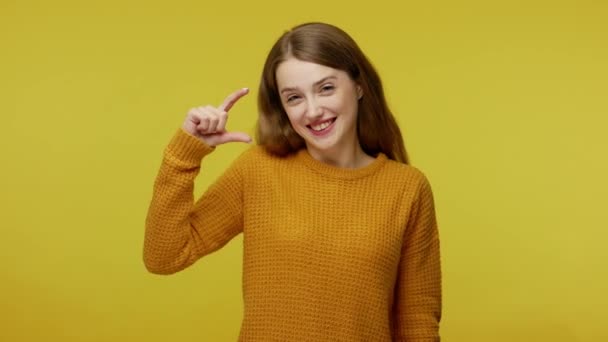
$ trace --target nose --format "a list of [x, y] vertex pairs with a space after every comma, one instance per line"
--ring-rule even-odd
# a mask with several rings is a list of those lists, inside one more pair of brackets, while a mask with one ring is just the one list
[[309, 121], [313, 121], [323, 116], [323, 109], [321, 105], [314, 98], [310, 98], [307, 102], [307, 117], [311, 120]]

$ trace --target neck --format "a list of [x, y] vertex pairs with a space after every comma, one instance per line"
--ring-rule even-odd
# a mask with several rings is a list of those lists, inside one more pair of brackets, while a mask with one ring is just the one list
[[309, 153], [314, 159], [333, 166], [343, 168], [360, 168], [369, 165], [374, 159], [374, 158], [366, 154], [361, 147], [357, 140], [356, 143], [349, 146], [349, 148], [342, 148], [337, 146], [331, 149], [322, 151], [313, 148], [307, 147]]

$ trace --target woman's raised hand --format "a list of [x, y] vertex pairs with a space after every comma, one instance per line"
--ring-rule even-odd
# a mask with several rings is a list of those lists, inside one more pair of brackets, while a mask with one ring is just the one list
[[208, 106], [203, 106], [190, 109], [183, 124], [183, 129], [192, 135], [197, 137], [210, 146], [215, 146], [230, 142], [243, 142], [248, 143], [252, 141], [251, 137], [248, 134], [240, 132], [227, 132], [225, 129], [228, 117], [228, 112], [238, 100], [249, 92], [249, 88], [243, 88], [229, 95], [219, 107]]

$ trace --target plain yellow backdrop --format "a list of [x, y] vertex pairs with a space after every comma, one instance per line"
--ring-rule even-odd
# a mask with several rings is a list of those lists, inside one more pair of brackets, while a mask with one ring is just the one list
[[[257, 113], [255, 100], [262, 63], [271, 45], [285, 29], [306, 21], [326, 21], [342, 27], [354, 37], [379, 70], [391, 106], [399, 120], [413, 164], [425, 172], [433, 185], [441, 234], [444, 283], [444, 316], [440, 330], [444, 341], [608, 341], [605, 310], [608, 305], [608, 209], [608, 161], [608, 7], [606, 1], [264, 1], [19, 1], [0, 2], [0, 196], [1, 224], [0, 341], [236, 341], [241, 318], [241, 237], [173, 277], [147, 274], [141, 258], [145, 215], [163, 149], [192, 106], [220, 103], [232, 90], [247, 86], [253, 91], [232, 110], [228, 128], [252, 132]], [[206, 160], [196, 190], [197, 197], [247, 145], [234, 144], [221, 147]]]

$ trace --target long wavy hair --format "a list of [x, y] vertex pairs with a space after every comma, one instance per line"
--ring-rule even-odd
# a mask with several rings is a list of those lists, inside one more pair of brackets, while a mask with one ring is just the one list
[[340, 28], [324, 23], [313, 22], [299, 25], [284, 33], [272, 47], [265, 62], [259, 87], [258, 100], [259, 116], [256, 129], [256, 142], [274, 155], [285, 156], [306, 147], [304, 139], [295, 132], [282, 105], [276, 81], [276, 70], [281, 63], [292, 57], [302, 61], [311, 62], [344, 71], [361, 87], [363, 96], [359, 101], [357, 117], [357, 134], [361, 147], [366, 154], [376, 156], [380, 151], [390, 159], [407, 164], [409, 163], [401, 132], [393, 115], [388, 107], [379, 75], [373, 66], [352, 38]]

